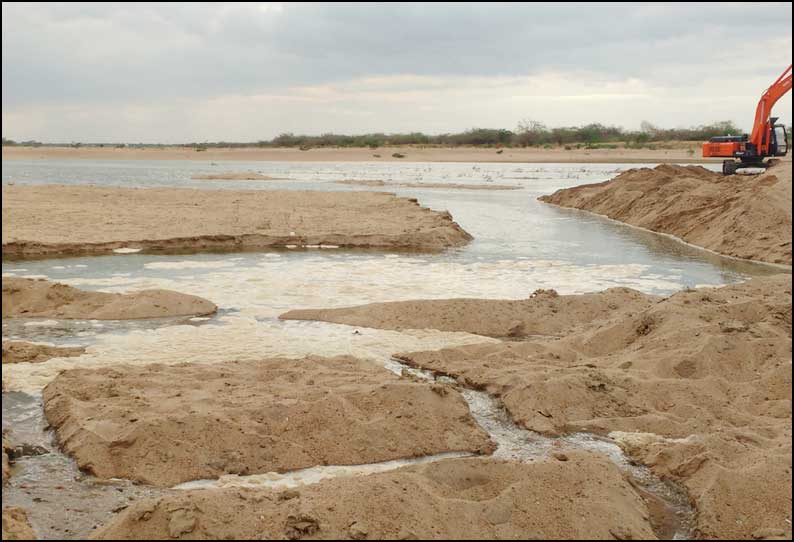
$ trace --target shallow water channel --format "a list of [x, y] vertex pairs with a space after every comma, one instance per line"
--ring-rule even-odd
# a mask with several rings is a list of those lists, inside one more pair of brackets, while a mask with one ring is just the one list
[[[71, 460], [59, 453], [44, 425], [40, 390], [63, 369], [133, 363], [222, 362], [229, 359], [257, 360], [265, 357], [350, 354], [401, 371], [390, 356], [395, 352], [433, 349], [493, 340], [473, 335], [425, 330], [391, 331], [352, 328], [328, 323], [280, 321], [278, 315], [290, 309], [345, 306], [370, 302], [458, 297], [525, 298], [537, 288], [553, 288], [562, 294], [590, 292], [621, 285], [656, 294], [667, 294], [688, 286], [719, 285], [781, 271], [771, 267], [724, 258], [669, 239], [584, 213], [559, 209], [536, 202], [538, 196], [564, 187], [602, 181], [631, 166], [619, 164], [577, 164], [265, 163], [138, 161], [35, 161], [5, 161], [2, 166], [2, 183], [97, 184], [123, 186], [178, 186], [223, 189], [267, 189], [374, 190], [333, 182], [348, 179], [419, 183], [515, 184], [519, 190], [502, 191], [419, 188], [383, 188], [418, 200], [423, 206], [450, 211], [455, 220], [476, 239], [468, 246], [436, 255], [319, 249], [180, 255], [119, 254], [110, 256], [2, 262], [3, 276], [44, 277], [86, 289], [116, 292], [144, 288], [166, 288], [205, 297], [221, 308], [212, 318], [188, 318], [122, 322], [3, 319], [2, 338], [88, 347], [84, 356], [3, 367], [3, 426], [15, 444], [42, 446], [48, 453], [17, 458], [14, 475], [3, 492], [4, 504], [26, 507], [38, 535], [44, 538], [81, 538], [134, 498], [154, 493], [153, 489], [123, 481], [100, 481], [79, 473]], [[613, 459], [656, 503], [657, 531], [662, 537], [690, 537], [693, 515], [682, 492], [655, 479], [646, 468], [630, 464], [613, 442], [587, 434], [552, 440], [516, 427], [494, 399], [472, 390], [463, 390], [473, 415], [499, 445], [497, 456], [531, 461], [560, 446], [598, 450]], [[189, 483], [187, 487], [215, 484], [250, 484], [283, 487], [329, 477], [387, 470], [410, 462], [398, 461], [359, 467], [327, 467], [286, 474]], [[285, 181], [195, 181], [192, 175], [213, 172], [256, 171]]]

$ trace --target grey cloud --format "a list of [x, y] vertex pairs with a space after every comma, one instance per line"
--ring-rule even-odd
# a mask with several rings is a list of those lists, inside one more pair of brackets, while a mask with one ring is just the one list
[[190, 4], [3, 4], [3, 107], [38, 102], [143, 101], [180, 97], [199, 97], [230, 93], [255, 93], [288, 86], [342, 81], [364, 76], [401, 74], [489, 76], [534, 74], [545, 70], [589, 72], [616, 79], [632, 77], [655, 80], [665, 73], [669, 84], [686, 83], [686, 77], [720, 74], [730, 70], [766, 70], [781, 54], [765, 55], [755, 67], [736, 58], [761, 48], [773, 37], [791, 37], [791, 3], [768, 6], [734, 4], [722, 5], [691, 3], [665, 4], [494, 3], [352, 4], [285, 4], [282, 9], [262, 9], [259, 5]]

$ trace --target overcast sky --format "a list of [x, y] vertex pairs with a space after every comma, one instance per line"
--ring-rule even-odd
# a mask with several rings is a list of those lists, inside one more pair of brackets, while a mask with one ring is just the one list
[[[598, 122], [637, 129], [643, 119], [668, 128], [730, 119], [749, 130], [758, 97], [792, 60], [792, 3], [689, 3], [657, 4], [616, 3], [316, 4], [273, 3], [93, 4], [2, 3], [2, 132], [4, 137], [20, 140], [107, 142], [255, 141], [284, 133], [453, 132], [475, 127], [514, 128], [520, 119], [534, 119], [553, 127]], [[792, 121], [791, 93], [777, 104], [775, 111], [788, 126]]]

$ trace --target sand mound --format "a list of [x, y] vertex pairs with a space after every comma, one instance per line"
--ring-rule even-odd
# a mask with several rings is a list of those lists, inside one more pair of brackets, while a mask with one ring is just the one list
[[73, 370], [62, 373], [43, 392], [45, 412], [66, 452], [74, 456], [80, 468], [97, 476], [127, 478], [167, 487], [188, 480], [216, 478], [224, 474], [249, 474], [287, 471], [321, 465], [355, 465], [455, 451], [489, 452], [494, 448], [486, 433], [474, 422], [461, 395], [447, 387], [409, 381], [373, 364], [350, 357], [325, 358], [311, 357], [302, 360], [280, 359], [207, 365], [200, 364], [131, 366], [92, 370]]
[[23, 509], [14, 507], [15, 508], [4, 508], [2, 512], [2, 540], [36, 540], [35, 534], [28, 521], [27, 515]]
[[792, 265], [792, 167], [790, 162], [782, 162], [758, 176], [737, 175], [726, 177], [697, 166], [662, 165], [652, 169], [634, 169], [623, 173], [610, 181], [565, 189], [539, 199], [545, 202], [589, 211], [654, 231], [673, 235], [695, 245], [734, 257], [788, 265]]
[[352, 185], [374, 187], [392, 187], [415, 188], [452, 189], [479, 190], [514, 190], [522, 188], [521, 186], [513, 185], [485, 184], [438, 183], [388, 183], [378, 180], [342, 180], [340, 181], [334, 181], [338, 184]]
[[51, 282], [46, 280], [11, 277], [3, 279], [2, 290], [2, 318], [20, 317], [31, 318], [40, 317], [70, 319], [90, 319], [105, 320], [154, 318], [213, 314], [218, 309], [214, 304], [202, 298], [167, 290], [154, 289], [122, 294], [83, 291], [64, 284]]
[[444, 331], [460, 331], [492, 337], [524, 337], [534, 335], [555, 335], [582, 324], [614, 317], [619, 314], [636, 312], [647, 308], [659, 299], [627, 288], [615, 288], [596, 294], [559, 296], [554, 290], [538, 290], [527, 299], [521, 300], [454, 299], [446, 300], [424, 300], [368, 304], [350, 308], [294, 310], [281, 315], [280, 320], [316, 320], [371, 328], [401, 330], [406, 329], [436, 329]]
[[467, 384], [497, 395], [519, 425], [550, 435], [584, 430], [603, 434], [617, 431], [628, 452], [661, 474], [682, 481], [699, 509], [698, 529], [707, 538], [747, 538], [758, 532], [785, 530], [790, 537], [791, 485], [791, 276], [781, 275], [720, 288], [683, 291], [634, 314], [629, 313], [582, 327], [560, 339], [539, 339], [522, 342], [482, 345], [399, 355], [407, 363], [453, 375]]
[[82, 355], [86, 349], [82, 347], [57, 347], [20, 341], [2, 341], [2, 364], [13, 363], [40, 363], [52, 358], [61, 357], [74, 357]]
[[43, 186], [2, 186], [2, 230], [3, 256], [16, 258], [81, 254], [111, 253], [114, 249], [127, 248], [149, 251], [193, 252], [215, 250], [252, 250], [273, 247], [330, 246], [433, 251], [466, 244], [472, 239], [447, 213], [422, 208], [415, 199], [399, 198], [392, 194], [379, 192], [246, 191], [178, 189], [172, 188], [113, 188], [47, 185]]
[[231, 489], [192, 491], [135, 503], [94, 534], [95, 539], [159, 539], [170, 538], [213, 539], [447, 539], [544, 539], [548, 538], [591, 539], [654, 539], [643, 502], [613, 464], [594, 454], [576, 453], [566, 462], [547, 460], [531, 464], [509, 463], [483, 458], [447, 460], [370, 476], [332, 480], [288, 492]]
[[261, 174], [254, 172], [244, 172], [240, 173], [220, 173], [200, 175], [195, 175], [190, 178], [196, 180], [266, 180], [264, 181], [273, 180], [284, 180]]

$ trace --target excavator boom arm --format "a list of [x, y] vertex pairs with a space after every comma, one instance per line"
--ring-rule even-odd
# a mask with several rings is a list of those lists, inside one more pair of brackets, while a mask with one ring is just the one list
[[750, 142], [755, 144], [756, 148], [761, 150], [764, 143], [764, 137], [766, 133], [768, 120], [772, 109], [776, 102], [792, 88], [792, 65], [789, 66], [774, 83], [766, 90], [759, 101], [756, 111], [752, 132], [750, 138]]

